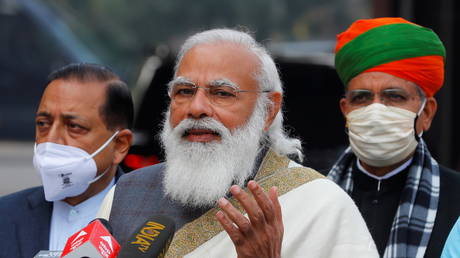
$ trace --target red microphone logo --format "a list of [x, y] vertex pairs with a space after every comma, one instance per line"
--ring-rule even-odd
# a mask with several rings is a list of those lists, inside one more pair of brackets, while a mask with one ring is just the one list
[[81, 230], [70, 237], [67, 242], [61, 256], [66, 258], [83, 257], [87, 256], [88, 257], [115, 258], [120, 250], [120, 245], [99, 220], [95, 220], [87, 226]]

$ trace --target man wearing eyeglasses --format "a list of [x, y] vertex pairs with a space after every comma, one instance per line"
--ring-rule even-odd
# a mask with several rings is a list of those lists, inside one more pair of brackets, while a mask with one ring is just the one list
[[431, 30], [412, 23], [400, 18], [378, 18], [357, 21], [337, 37], [336, 54], [336, 69], [345, 86], [345, 97], [340, 100], [340, 107], [347, 121], [346, 125], [350, 144], [331, 170], [328, 176], [348, 192], [358, 206], [376, 243], [380, 256], [387, 257], [440, 257], [443, 245], [451, 228], [460, 212], [460, 174], [454, 171], [439, 165], [431, 155], [422, 137], [423, 133], [429, 129], [437, 108], [437, 102], [433, 96], [442, 87], [444, 76], [445, 49], [437, 35]]
[[332, 257], [377, 257], [375, 246], [362, 218], [352, 200], [335, 184], [319, 175], [316, 171], [301, 166], [288, 158], [302, 159], [300, 140], [288, 137], [283, 129], [281, 108], [282, 87], [275, 64], [264, 48], [246, 33], [233, 30], [221, 29], [202, 32], [187, 39], [179, 54], [174, 77], [169, 86], [170, 105], [165, 118], [161, 138], [166, 155], [164, 163], [135, 171], [122, 178], [106, 199], [99, 215], [110, 219], [116, 238], [123, 244], [136, 227], [154, 214], [163, 214], [175, 220], [177, 230], [167, 254], [170, 257], [281, 257]]

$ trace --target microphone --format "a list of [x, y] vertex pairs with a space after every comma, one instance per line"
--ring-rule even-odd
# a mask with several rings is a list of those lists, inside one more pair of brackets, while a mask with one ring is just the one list
[[103, 218], [97, 218], [89, 222], [88, 225], [97, 220], [102, 223], [102, 224], [112, 236], [113, 234], [113, 230], [111, 226], [107, 220]]
[[141, 257], [149, 258], [153, 257], [160, 258], [164, 257], [169, 247], [175, 232], [175, 224], [173, 220], [167, 217], [159, 215], [154, 215], [134, 231], [132, 235], [122, 247], [118, 257], [123, 258], [143, 258]]
[[120, 245], [103, 224], [109, 225], [107, 221], [99, 218], [92, 221], [84, 228], [72, 235], [67, 241], [61, 256], [67, 258], [79, 258], [83, 257], [100, 258], [116, 258], [120, 249]]

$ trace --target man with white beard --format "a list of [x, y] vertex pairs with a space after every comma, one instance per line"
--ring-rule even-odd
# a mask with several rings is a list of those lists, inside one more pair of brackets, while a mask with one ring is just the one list
[[303, 167], [287, 157], [302, 159], [300, 140], [287, 137], [283, 129], [281, 108], [282, 98], [282, 86], [275, 64], [264, 48], [246, 33], [227, 29], [218, 29], [198, 33], [186, 40], [178, 56], [173, 80], [169, 84], [169, 96], [171, 100], [161, 134], [161, 139], [166, 155], [166, 162], [138, 170], [123, 176], [107, 196], [99, 213], [101, 217], [110, 218], [115, 237], [123, 244], [136, 228], [154, 213], [172, 217], [176, 224], [176, 233], [167, 253], [168, 257], [303, 257], [377, 257], [375, 246], [361, 216], [350, 198], [337, 186], [312, 169]]

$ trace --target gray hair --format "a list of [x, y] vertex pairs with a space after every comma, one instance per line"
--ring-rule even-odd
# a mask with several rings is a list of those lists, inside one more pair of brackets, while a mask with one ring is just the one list
[[[203, 44], [231, 43], [239, 45], [247, 49], [255, 55], [260, 63], [260, 66], [254, 77], [258, 83], [260, 90], [265, 91], [265, 90], [283, 93], [282, 83], [276, 66], [272, 58], [264, 47], [257, 43], [251, 35], [245, 32], [229, 29], [212, 29], [195, 34], [188, 38], [182, 46], [176, 60], [174, 75], [175, 78], [180, 63], [185, 54], [194, 47]], [[276, 116], [267, 133], [267, 139], [273, 150], [280, 155], [295, 155], [301, 162], [303, 159], [303, 154], [300, 139], [289, 137], [283, 125], [283, 114], [281, 109]], [[267, 104], [266, 108], [273, 104], [269, 99], [266, 94], [261, 94], [259, 98], [266, 98], [262, 102]]]

